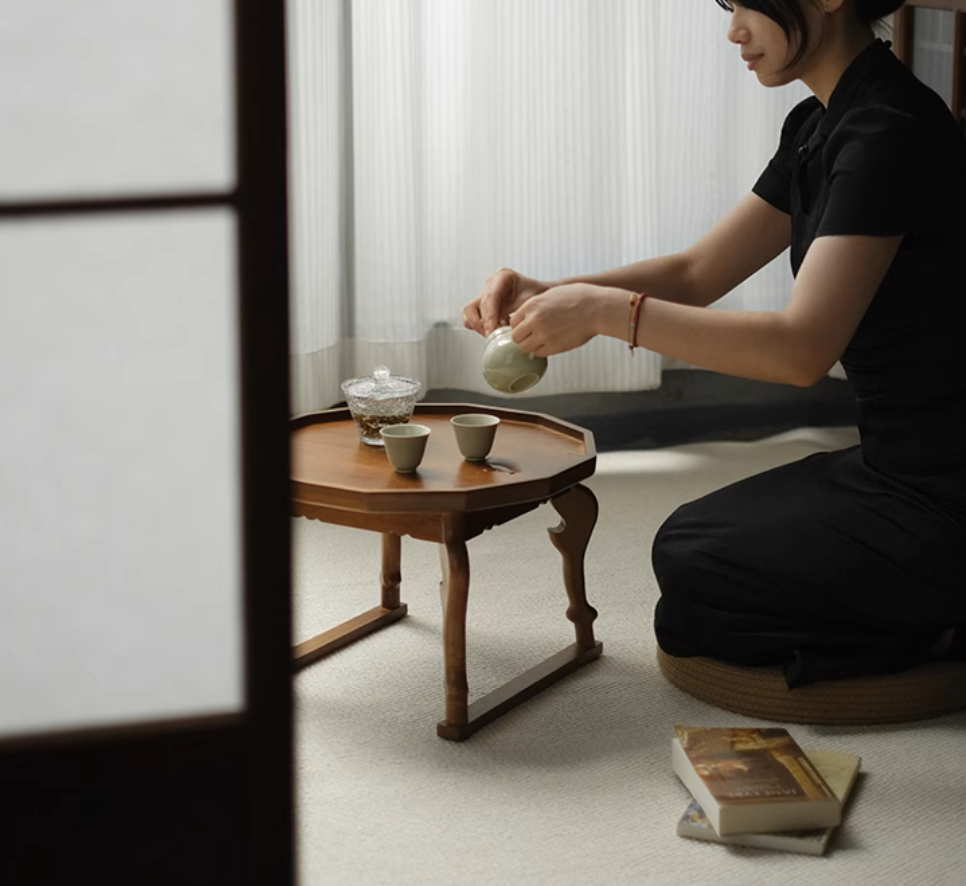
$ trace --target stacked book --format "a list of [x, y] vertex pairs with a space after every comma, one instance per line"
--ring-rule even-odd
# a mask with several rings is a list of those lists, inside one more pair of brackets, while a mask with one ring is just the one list
[[677, 726], [672, 745], [672, 763], [674, 771], [691, 792], [694, 798], [677, 824], [677, 833], [684, 837], [740, 845], [818, 855], [824, 854], [834, 829], [840, 824], [844, 803], [855, 782], [861, 763], [860, 757], [851, 754], [801, 748], [784, 728], [706, 728]]

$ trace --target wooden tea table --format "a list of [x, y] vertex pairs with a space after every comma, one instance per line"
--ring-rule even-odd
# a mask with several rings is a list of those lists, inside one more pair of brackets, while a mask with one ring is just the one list
[[[601, 654], [603, 644], [594, 638], [593, 623], [598, 613], [587, 603], [584, 579], [584, 554], [597, 519], [598, 507], [594, 494], [579, 482], [593, 475], [597, 457], [591, 432], [543, 414], [465, 404], [423, 404], [418, 404], [412, 422], [428, 425], [432, 431], [424, 458], [415, 475], [400, 475], [392, 469], [382, 448], [362, 444], [347, 408], [306, 415], [292, 421], [292, 486], [294, 515], [382, 533], [381, 604], [293, 648], [295, 667], [304, 666], [407, 615], [407, 607], [400, 599], [400, 556], [402, 535], [439, 543], [442, 566], [443, 636], [446, 690], [446, 717], [437, 725], [437, 735], [457, 742]], [[562, 555], [564, 584], [570, 602], [565, 616], [575, 625], [577, 642], [482, 698], [469, 705], [466, 666], [466, 621], [470, 574], [467, 541], [550, 501], [562, 522], [549, 530], [550, 540]], [[460, 454], [448, 419], [464, 412], [486, 412], [502, 419], [491, 453], [486, 463], [467, 463]]]

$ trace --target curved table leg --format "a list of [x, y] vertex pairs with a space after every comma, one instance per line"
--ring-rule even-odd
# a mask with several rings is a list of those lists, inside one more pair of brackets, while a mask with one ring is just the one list
[[293, 650], [293, 665], [297, 670], [407, 616], [408, 607], [400, 601], [401, 563], [401, 537], [394, 533], [384, 532], [382, 538], [381, 604], [295, 646]]
[[440, 550], [443, 570], [443, 580], [441, 584], [441, 596], [443, 600], [443, 633], [446, 691], [446, 719], [437, 726], [437, 734], [445, 738], [460, 740], [468, 735], [468, 687], [466, 665], [466, 620], [469, 584], [469, 560], [464, 534], [458, 520], [454, 518], [445, 520], [444, 529], [445, 541]]
[[599, 613], [589, 605], [586, 596], [584, 566], [584, 556], [598, 516], [599, 508], [596, 498], [590, 489], [578, 484], [563, 494], [553, 499], [551, 503], [563, 520], [558, 526], [548, 530], [551, 541], [563, 557], [564, 581], [570, 604], [565, 615], [575, 625], [577, 644], [583, 649], [589, 649], [595, 646], [593, 623]]
[[447, 680], [447, 718], [437, 725], [437, 734], [444, 739], [460, 741], [562, 678], [599, 657], [602, 651], [602, 643], [594, 638], [593, 623], [598, 613], [587, 602], [584, 581], [584, 555], [597, 518], [598, 508], [596, 498], [589, 489], [578, 485], [552, 501], [563, 522], [549, 533], [552, 541], [563, 557], [565, 582], [570, 604], [566, 615], [575, 625], [578, 641], [467, 706], [466, 643], [466, 622], [469, 576], [469, 565], [464, 535], [455, 523], [446, 525], [446, 547], [441, 546], [444, 579], [441, 588], [444, 616], [444, 638]]
[[397, 609], [400, 605], [401, 561], [401, 537], [393, 533], [382, 533], [382, 540], [381, 603], [384, 609], [389, 610]]

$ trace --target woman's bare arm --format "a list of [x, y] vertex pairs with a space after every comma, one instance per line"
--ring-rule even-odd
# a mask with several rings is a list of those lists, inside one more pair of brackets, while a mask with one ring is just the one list
[[693, 246], [682, 252], [641, 261], [600, 273], [560, 279], [552, 282], [537, 281], [506, 268], [498, 270], [487, 279], [482, 293], [466, 305], [463, 311], [463, 322], [466, 327], [484, 335], [506, 322], [509, 315], [530, 299], [552, 288], [574, 283], [649, 293], [660, 300], [701, 307], [713, 303], [784, 251], [790, 243], [791, 230], [790, 217], [751, 192]]
[[[637, 344], [711, 370], [761, 380], [807, 386], [822, 379], [844, 351], [894, 259], [903, 237], [834, 236], [815, 239], [797, 275], [789, 304], [782, 311], [762, 312], [719, 310], [649, 298], [644, 303], [637, 334]], [[526, 302], [511, 318], [514, 338], [524, 350], [547, 356], [581, 345], [596, 333], [627, 340], [629, 313], [629, 292], [625, 289], [577, 283], [554, 288]]]
[[646, 292], [661, 300], [701, 307], [712, 304], [782, 253], [790, 245], [791, 231], [790, 217], [750, 192], [728, 213], [692, 246], [683, 252], [642, 261], [602, 273], [561, 279], [551, 285], [581, 282], [639, 292]]

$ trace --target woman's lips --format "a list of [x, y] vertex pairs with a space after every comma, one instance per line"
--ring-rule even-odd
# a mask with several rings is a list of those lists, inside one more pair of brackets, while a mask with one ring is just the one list
[[756, 55], [742, 55], [742, 59], [746, 62], [749, 70], [754, 70], [757, 64], [764, 55], [758, 54]]

